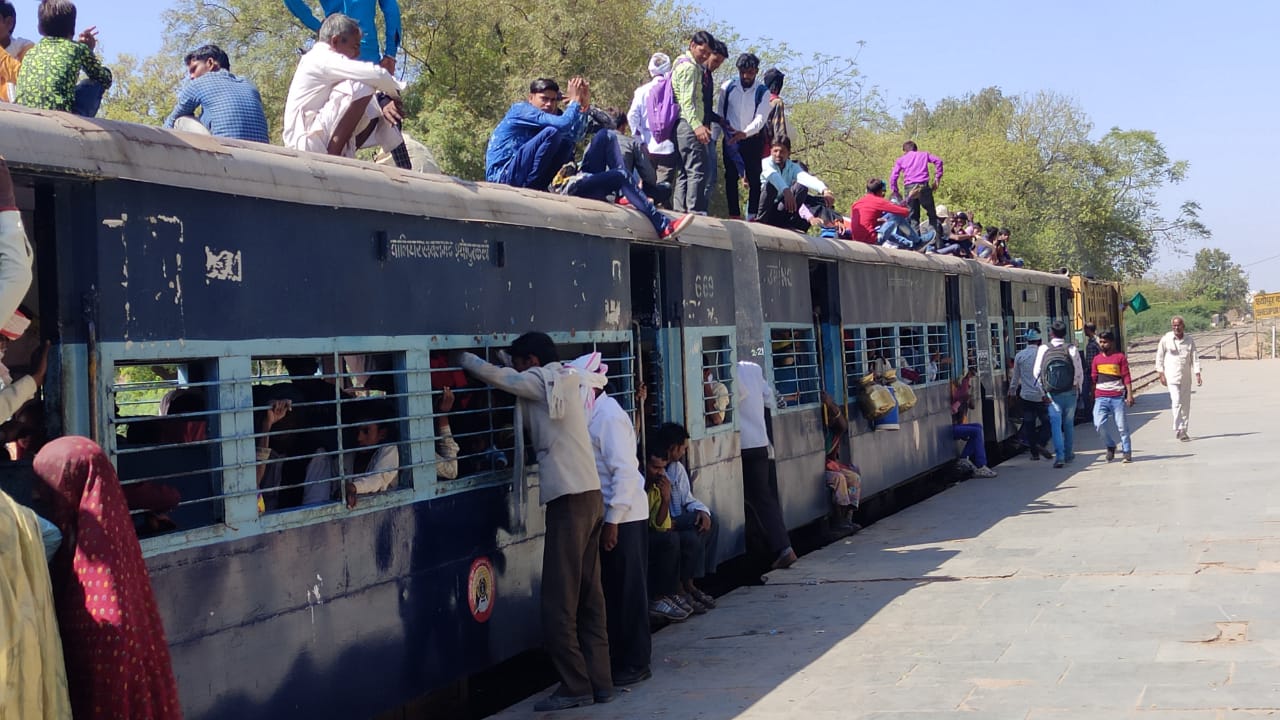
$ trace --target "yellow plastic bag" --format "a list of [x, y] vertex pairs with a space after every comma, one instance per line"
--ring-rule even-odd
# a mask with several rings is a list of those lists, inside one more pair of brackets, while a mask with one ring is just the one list
[[895, 371], [890, 370], [885, 373], [884, 377], [887, 383], [893, 388], [894, 394], [897, 399], [900, 412], [906, 412], [913, 408], [917, 402], [917, 398], [914, 392], [908, 384], [898, 379]]
[[882, 386], [877, 383], [873, 373], [869, 373], [860, 380], [862, 391], [857, 397], [865, 415], [874, 420], [882, 417], [893, 409], [895, 404], [893, 396]]

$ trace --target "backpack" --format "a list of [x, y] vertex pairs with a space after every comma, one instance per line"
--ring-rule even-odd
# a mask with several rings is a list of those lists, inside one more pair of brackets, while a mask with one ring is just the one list
[[1049, 393], [1059, 393], [1068, 391], [1074, 388], [1075, 382], [1074, 364], [1070, 355], [1069, 346], [1065, 344], [1058, 346], [1050, 346], [1046, 351], [1041, 361], [1040, 368], [1040, 380], [1044, 390]]
[[680, 108], [675, 98], [672, 83], [675, 65], [692, 62], [687, 58], [683, 56], [677, 58], [671, 72], [665, 75], [659, 76], [645, 99], [646, 121], [655, 142], [664, 142], [672, 138], [681, 115]]

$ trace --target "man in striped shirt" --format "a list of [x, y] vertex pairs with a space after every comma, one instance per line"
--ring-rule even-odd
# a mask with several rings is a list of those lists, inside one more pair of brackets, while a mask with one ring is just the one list
[[1126, 420], [1126, 407], [1131, 407], [1134, 400], [1127, 356], [1116, 348], [1114, 333], [1107, 329], [1097, 335], [1099, 351], [1092, 360], [1091, 373], [1095, 398], [1093, 412], [1094, 426], [1106, 445], [1106, 459], [1109, 463], [1114, 459], [1117, 444], [1107, 424], [1108, 418], [1113, 418], [1117, 430], [1124, 463], [1132, 462], [1130, 435]]
[[[268, 125], [259, 92], [253, 84], [230, 73], [230, 60], [223, 50], [215, 45], [205, 45], [187, 54], [184, 59], [190, 79], [178, 92], [177, 104], [164, 122], [165, 127], [174, 128], [176, 123], [183, 122], [177, 129], [200, 132], [200, 125], [211, 135], [264, 143], [269, 143]], [[194, 117], [196, 109], [202, 109], [199, 118]]]

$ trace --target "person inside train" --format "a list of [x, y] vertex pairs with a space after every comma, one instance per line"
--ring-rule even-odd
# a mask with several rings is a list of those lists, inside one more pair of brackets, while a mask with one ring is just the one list
[[[71, 112], [86, 117], [96, 117], [105, 93], [113, 83], [111, 71], [102, 64], [94, 52], [97, 42], [97, 27], [90, 27], [75, 36], [77, 9], [70, 0], [43, 0], [37, 8], [38, 28], [43, 38], [24, 54], [17, 80], [15, 102], [33, 108]], [[78, 82], [82, 70], [87, 79]]]
[[343, 476], [346, 480], [346, 504], [349, 509], [357, 508], [358, 496], [384, 492], [396, 489], [400, 473], [400, 457], [397, 443], [399, 438], [398, 423], [395, 419], [397, 414], [393, 401], [383, 398], [356, 401], [350, 404], [350, 412], [354, 417], [356, 451], [344, 453], [342, 457]]
[[268, 124], [258, 89], [249, 81], [232, 74], [230, 61], [225, 51], [215, 45], [204, 45], [188, 53], [184, 59], [189, 79], [179, 89], [175, 106], [163, 123], [165, 127], [221, 137], [265, 143], [269, 142]]
[[[380, 66], [358, 60], [362, 33], [357, 22], [344, 14], [332, 14], [323, 21], [316, 44], [300, 59], [286, 99], [283, 135], [284, 144], [291, 149], [353, 158], [358, 148], [380, 146], [394, 156], [398, 167], [409, 169], [406, 153], [395, 152], [405, 145], [398, 123], [402, 120], [400, 94], [406, 86]], [[381, 93], [391, 100], [380, 108], [375, 93]]]
[[967, 413], [974, 408], [973, 389], [972, 385], [977, 370], [971, 365], [961, 376], [951, 381], [951, 409], [953, 425], [952, 429], [953, 437], [957, 440], [964, 440], [966, 443], [961, 455], [971, 461], [975, 467], [974, 477], [983, 478], [993, 478], [997, 476], [997, 472], [988, 467], [988, 460], [985, 447], [985, 438], [983, 426], [977, 423], [967, 423]]
[[680, 592], [680, 543], [678, 534], [672, 531], [673, 525], [670, 516], [672, 485], [666, 471], [669, 459], [666, 450], [651, 442], [646, 453], [645, 471], [645, 487], [648, 503], [648, 534], [647, 587], [649, 595], [649, 615], [652, 619], [679, 622], [688, 618], [693, 612], [692, 606], [687, 609], [676, 599]]
[[791, 158], [791, 141], [787, 136], [772, 140], [770, 157], [764, 161], [761, 179], [762, 198], [756, 221], [778, 227], [789, 228], [804, 232], [813, 227], [834, 226], [839, 216], [832, 210], [834, 196], [823, 181], [805, 170], [799, 163]]
[[685, 610], [698, 615], [716, 606], [714, 598], [697, 586], [695, 581], [702, 580], [716, 571], [719, 525], [708, 506], [692, 494], [692, 481], [685, 465], [690, 435], [683, 425], [669, 422], [659, 426], [651, 442], [658, 449], [666, 448], [667, 457], [666, 476], [670, 483], [670, 501], [668, 511], [673, 530], [679, 538], [680, 565], [679, 570], [679, 592], [672, 598]]
[[49, 568], [64, 653], [72, 714], [78, 720], [108, 720], [145, 717], [155, 720], [176, 720], [183, 715], [164, 630], [147, 569], [116, 472], [103, 449], [85, 437], [66, 436], [52, 441], [39, 452], [33, 462], [39, 501], [49, 520], [58, 527], [64, 539]]

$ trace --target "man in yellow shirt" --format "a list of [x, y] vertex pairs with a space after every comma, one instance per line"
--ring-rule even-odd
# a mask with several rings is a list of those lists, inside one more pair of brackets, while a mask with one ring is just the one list
[[0, 101], [7, 102], [13, 102], [14, 94], [20, 63], [4, 50], [0, 48]]

